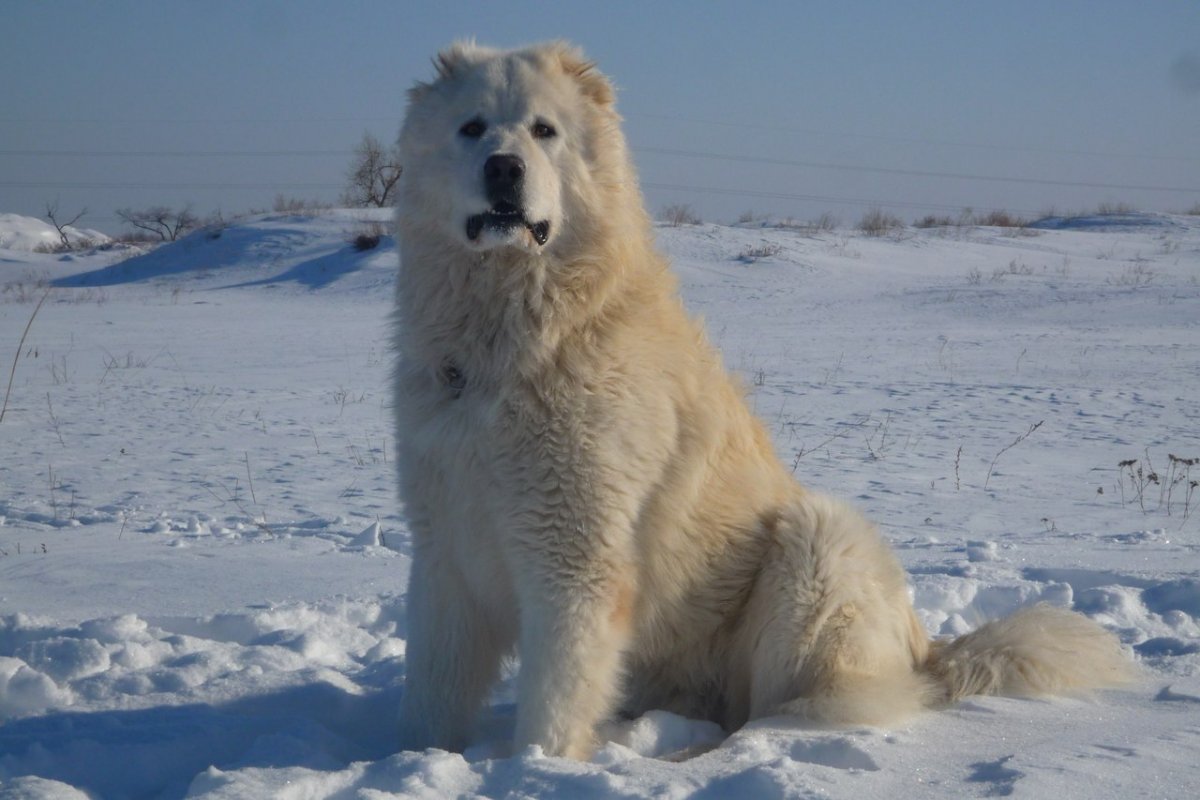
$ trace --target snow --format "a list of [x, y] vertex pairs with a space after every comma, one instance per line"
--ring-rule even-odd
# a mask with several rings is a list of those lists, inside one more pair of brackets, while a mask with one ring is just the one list
[[[33, 251], [40, 248], [51, 249], [61, 244], [61, 238], [54, 226], [39, 219], [3, 212], [0, 216], [0, 250]], [[97, 246], [110, 242], [110, 237], [96, 230], [80, 228], [68, 225], [63, 228], [73, 246], [90, 242], [89, 246]]]
[[[1080, 698], [975, 698], [887, 729], [813, 730], [785, 717], [757, 721], [735, 733], [661, 711], [606, 725], [597, 755], [586, 764], [511, 750], [514, 665], [494, 694], [475, 743], [463, 754], [398, 752], [393, 729], [403, 683], [408, 536], [394, 492], [387, 321], [395, 259], [391, 242], [357, 253], [350, 241], [383, 211], [251, 217], [136, 256], [99, 250], [62, 258], [12, 248], [0, 252], [0, 381], [41, 294], [50, 289], [18, 358], [0, 445], [0, 798], [523, 796], [602, 797], [753, 797], [1190, 796], [1200, 791], [1200, 489], [1200, 463], [1200, 355], [1200, 218], [1129, 214], [1021, 231], [974, 227], [900, 231], [880, 239], [845, 230], [816, 233], [766, 226], [659, 228], [660, 243], [676, 263], [686, 302], [705, 322], [799, 479], [852, 500], [879, 522], [910, 572], [917, 612], [932, 635], [955, 635], [1037, 600], [1075, 608], [1117, 632], [1146, 677], [1134, 687]], [[27, 223], [1, 215], [0, 241], [12, 242]]]

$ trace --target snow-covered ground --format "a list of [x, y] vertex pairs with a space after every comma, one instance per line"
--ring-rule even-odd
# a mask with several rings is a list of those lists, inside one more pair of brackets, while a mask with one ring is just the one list
[[[1087, 698], [978, 699], [886, 729], [810, 730], [787, 718], [761, 720], [729, 736], [709, 724], [658, 713], [613, 726], [590, 764], [507, 750], [514, 717], [511, 681], [498, 687], [478, 742], [464, 754], [396, 752], [393, 726], [403, 683], [408, 537], [393, 489], [394, 442], [389, 421], [387, 321], [395, 259], [390, 239], [362, 253], [348, 243], [364, 224], [358, 211], [313, 216], [266, 216], [211, 230], [118, 264], [114, 251], [59, 256], [0, 249], [0, 390], [19, 356], [0, 432], [0, 798], [522, 796], [599, 797], [1185, 797], [1200, 793], [1200, 488], [1200, 366], [1200, 217], [1148, 216], [1049, 222], [1044, 230], [908, 229], [890, 236], [710, 225], [659, 229], [661, 243], [677, 265], [686, 302], [707, 324], [799, 479], [853, 500], [880, 523], [911, 573], [915, 602], [931, 634], [955, 634], [1037, 599], [1074, 607], [1116, 631], [1146, 674], [1140, 685]], [[18, 353], [16, 347], [45, 289], [51, 289]]]
[[[40, 250], [50, 251], [62, 244], [62, 238], [55, 227], [51, 224], [38, 219], [9, 213], [0, 213], [0, 251], [5, 250], [31, 251]], [[75, 247], [87, 244], [98, 246], [108, 243], [111, 239], [107, 235], [95, 230], [65, 225], [63, 231], [71, 245]]]

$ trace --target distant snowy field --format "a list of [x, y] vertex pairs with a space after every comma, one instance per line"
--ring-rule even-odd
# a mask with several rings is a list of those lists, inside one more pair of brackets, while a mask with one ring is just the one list
[[[905, 231], [889, 236], [709, 225], [659, 229], [660, 243], [676, 264], [686, 302], [705, 322], [799, 479], [852, 500], [878, 521], [910, 572], [917, 610], [932, 635], [954, 634], [1038, 600], [1076, 608], [1117, 632], [1146, 673], [1140, 686], [1081, 699], [974, 699], [889, 729], [809, 730], [789, 718], [761, 720], [728, 737], [710, 724], [658, 713], [613, 726], [590, 764], [507, 750], [514, 718], [511, 681], [498, 688], [478, 742], [464, 754], [397, 752], [392, 731], [403, 683], [409, 537], [393, 490], [395, 443], [388, 413], [388, 320], [396, 258], [390, 239], [361, 254], [349, 246], [362, 214], [338, 210], [313, 216], [263, 216], [191, 237], [125, 261], [114, 251], [57, 256], [0, 248], [0, 391], [37, 301], [50, 289], [20, 351], [0, 435], [0, 798], [507, 797], [1182, 797], [1200, 794], [1200, 488], [1200, 345], [1200, 218], [1145, 215], [1050, 222], [1040, 231], [972, 227]], [[5, 215], [1, 243], [29, 225]]]

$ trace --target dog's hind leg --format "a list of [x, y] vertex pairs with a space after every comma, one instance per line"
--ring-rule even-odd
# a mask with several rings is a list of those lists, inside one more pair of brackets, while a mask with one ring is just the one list
[[902, 569], [872, 525], [848, 505], [806, 492], [775, 519], [774, 540], [746, 612], [745, 639], [748, 657], [749, 699], [746, 714], [749, 718], [778, 714], [795, 714], [815, 724], [836, 725], [883, 723], [920, 710], [939, 690], [920, 669], [928, 652], [928, 638], [912, 610]]

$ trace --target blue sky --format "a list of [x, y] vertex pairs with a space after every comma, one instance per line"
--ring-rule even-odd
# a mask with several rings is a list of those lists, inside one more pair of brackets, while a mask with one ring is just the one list
[[1183, 209], [1200, 203], [1200, 2], [1144, 2], [809, 2], [408, 3], [404, 2], [41, 2], [5, 0], [0, 19], [0, 211], [38, 216], [56, 198], [65, 212], [89, 208], [83, 224], [116, 231], [115, 208], [192, 204], [199, 213], [269, 207], [276, 195], [335, 201], [352, 151], [365, 129], [389, 141], [399, 126], [407, 86], [430, 75], [430, 55], [456, 37], [509, 47], [552, 37], [575, 40], [613, 79], [650, 206], [687, 202], [708, 220], [729, 221], [748, 210], [808, 220], [826, 210], [851, 223], [871, 204], [891, 209], [905, 219], [961, 207], [1006, 208], [1029, 214], [1122, 202], [1150, 210]]

